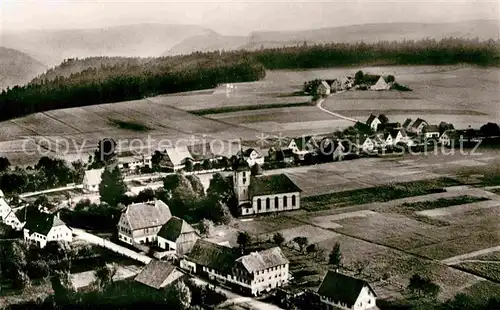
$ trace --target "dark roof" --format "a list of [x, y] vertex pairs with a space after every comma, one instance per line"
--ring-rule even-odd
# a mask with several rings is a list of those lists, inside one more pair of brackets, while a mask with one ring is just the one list
[[400, 131], [403, 136], [404, 137], [408, 136], [406, 135], [406, 131], [405, 131], [401, 129], [393, 129], [389, 130], [389, 131], [392, 137], [396, 138]]
[[186, 222], [184, 220], [177, 217], [172, 217], [168, 222], [163, 225], [157, 235], [175, 243], [181, 234], [195, 232], [192, 226], [191, 226]]
[[253, 148], [249, 148], [244, 151], [243, 152], [243, 156], [247, 157], [251, 157], [250, 156], [253, 151], [256, 151], [258, 154], [257, 150], [256, 150]]
[[250, 168], [248, 163], [241, 155], [240, 158], [239, 156], [233, 166], [233, 170], [238, 171], [250, 171]]
[[370, 114], [369, 118], [367, 119], [366, 124], [371, 124], [377, 117], [376, 115]]
[[234, 265], [236, 260], [241, 256], [241, 252], [237, 250], [213, 243], [204, 240], [198, 239], [192, 249], [190, 253], [186, 255], [189, 261], [191, 261], [197, 264], [221, 271], [230, 272]]
[[405, 128], [406, 128], [411, 125], [412, 120], [411, 118], [407, 118], [403, 124], [402, 126]]
[[304, 136], [302, 137], [298, 137], [294, 139], [294, 141], [296, 145], [299, 150], [306, 150], [307, 146], [309, 145], [313, 147], [313, 148], [317, 147], [317, 144], [313, 136]]
[[283, 156], [284, 158], [295, 157], [295, 155], [293, 151], [294, 150], [288, 149], [284, 149], [286, 150], [282, 150]]
[[28, 229], [30, 234], [36, 232], [43, 235], [47, 235], [48, 233], [53, 227], [65, 225], [63, 221], [59, 219], [59, 217], [54, 214], [51, 214], [35, 211], [31, 212], [27, 212], [27, 217], [25, 227], [23, 228]]
[[161, 261], [155, 260], [153, 258], [135, 278], [135, 281], [149, 286], [157, 289], [161, 288], [162, 285], [172, 273], [175, 269], [175, 267], [169, 263]]
[[350, 308], [354, 305], [363, 287], [368, 286], [371, 290], [371, 288], [365, 280], [358, 279], [329, 270], [322, 282], [318, 290], [319, 295], [331, 298], [335, 303], [344, 303]]
[[250, 190], [251, 196], [259, 196], [273, 194], [289, 193], [293, 192], [297, 192], [301, 191], [299, 187], [287, 176], [284, 174], [278, 174], [280, 175], [275, 175], [252, 177], [250, 184]]
[[436, 125], [428, 125], [423, 128], [424, 133], [425, 132], [439, 132], [439, 127]]
[[419, 127], [422, 123], [427, 123], [426, 121], [420, 118], [416, 118], [418, 119], [413, 123], [412, 127], [415, 128]]
[[21, 223], [26, 221], [27, 211], [27, 209], [28, 208], [25, 207], [17, 209], [14, 213], [17, 218]]

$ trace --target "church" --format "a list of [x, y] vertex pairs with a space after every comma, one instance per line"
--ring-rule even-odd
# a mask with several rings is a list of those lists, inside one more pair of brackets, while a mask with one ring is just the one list
[[233, 171], [233, 185], [235, 194], [238, 201], [238, 205], [243, 216], [274, 212], [278, 212], [285, 211], [300, 209], [300, 198], [301, 190], [289, 177], [284, 174], [271, 175], [265, 176], [251, 176], [251, 170], [248, 164], [244, 159], [240, 158], [236, 164]]

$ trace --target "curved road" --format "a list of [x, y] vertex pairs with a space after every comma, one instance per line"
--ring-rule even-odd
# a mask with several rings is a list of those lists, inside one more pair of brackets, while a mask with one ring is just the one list
[[358, 120], [348, 117], [342, 115], [334, 112], [332, 112], [324, 108], [322, 105], [326, 98], [321, 98], [321, 99], [317, 101], [316, 106], [321, 110], [324, 112], [339, 118], [356, 123], [358, 122]]

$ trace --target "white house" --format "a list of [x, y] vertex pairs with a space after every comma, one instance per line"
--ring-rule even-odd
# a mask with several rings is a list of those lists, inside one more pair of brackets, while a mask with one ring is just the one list
[[390, 88], [390, 84], [386, 82], [385, 78], [382, 76], [380, 76], [380, 77], [376, 83], [369, 88], [372, 90], [377, 90], [375, 91], [385, 90], [389, 90]]
[[181, 255], [188, 253], [191, 250], [195, 243], [200, 237], [193, 227], [183, 220], [177, 217], [171, 217], [161, 228], [157, 235], [157, 243], [159, 247], [163, 249], [172, 251], [176, 251], [176, 254]]
[[365, 135], [365, 136], [360, 137], [356, 144], [355, 144], [358, 151], [368, 152], [372, 152], [375, 148], [375, 142], [369, 137]]
[[342, 160], [344, 156], [348, 154], [348, 145], [345, 143], [343, 143], [336, 138], [324, 137], [321, 141], [319, 147], [319, 152], [322, 157], [326, 157], [331, 156], [333, 161], [339, 160], [338, 161]]
[[139, 152], [133, 151], [123, 152], [117, 155], [118, 167], [121, 169], [134, 170], [137, 168], [148, 167], [152, 168], [151, 158], [152, 158], [151, 154], [143, 154]]
[[366, 122], [367, 125], [370, 126], [371, 129], [376, 132], [378, 127], [381, 123], [380, 119], [376, 116], [372, 114], [370, 114], [370, 115]]
[[100, 168], [102, 169], [94, 169], [85, 171], [85, 173], [83, 181], [83, 187], [84, 191], [89, 192], [98, 192], [99, 190], [99, 185], [101, 182], [102, 174], [104, 170], [104, 168]]
[[8, 203], [7, 202], [4, 195], [2, 191], [0, 189], [0, 220], [3, 221], [4, 221], [7, 216], [12, 210]]
[[118, 230], [118, 239], [129, 244], [138, 244], [151, 243], [157, 241], [157, 234], [161, 228], [172, 216], [169, 208], [161, 199], [149, 202], [132, 204], [128, 206], [121, 216], [117, 226]]
[[22, 207], [24, 208], [19, 208], [16, 210], [11, 210], [8, 214], [4, 219], [3, 221], [5, 224], [18, 231], [22, 230], [26, 222], [26, 207]]
[[423, 127], [422, 131], [424, 134], [426, 139], [427, 138], [439, 138], [440, 135], [439, 128], [437, 125], [427, 125]]
[[284, 174], [251, 177], [249, 165], [244, 160], [240, 158], [236, 164], [233, 174], [233, 182], [234, 190], [242, 215], [252, 215], [264, 213], [295, 210], [300, 208], [300, 196], [301, 190]]
[[208, 277], [212, 280], [232, 286], [237, 291], [256, 296], [263, 292], [267, 292], [287, 284], [289, 279], [289, 262], [284, 255], [279, 247], [275, 247], [267, 250], [251, 253], [247, 255], [243, 255], [239, 249], [234, 249], [199, 239], [194, 246], [190, 253], [183, 258], [180, 263], [180, 267], [192, 273], [203, 275]]
[[291, 150], [296, 155], [298, 160], [304, 160], [307, 154], [316, 154], [319, 148], [319, 144], [313, 136], [300, 136], [302, 137], [297, 137], [293, 139], [288, 143], [287, 148]]
[[250, 148], [244, 151], [239, 151], [237, 156], [241, 156], [245, 159], [249, 166], [254, 166], [255, 164], [262, 165], [264, 164], [264, 158], [256, 149]]
[[456, 133], [454, 130], [448, 130], [444, 132], [443, 133], [439, 138], [439, 143], [442, 145], [446, 146], [450, 146], [452, 141], [455, 139]]
[[336, 79], [334, 79], [330, 86], [331, 92], [337, 92], [343, 90], [343, 86], [340, 80]]
[[61, 241], [72, 242], [72, 231], [59, 217], [59, 215], [46, 213], [37, 211], [27, 212], [26, 223], [23, 228], [24, 238], [25, 241], [35, 243], [39, 248], [44, 248], [49, 241]]
[[364, 310], [377, 309], [376, 304], [377, 295], [371, 287], [366, 281], [338, 273], [330, 270], [328, 271], [317, 292], [324, 309]]
[[330, 94], [331, 92], [330, 85], [325, 81], [321, 81], [321, 82], [318, 86], [316, 91], [318, 95], [322, 96], [326, 96]]

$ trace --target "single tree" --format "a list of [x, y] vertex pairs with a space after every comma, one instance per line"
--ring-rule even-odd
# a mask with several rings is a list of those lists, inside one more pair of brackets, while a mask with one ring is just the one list
[[94, 271], [95, 279], [94, 286], [100, 291], [102, 291], [106, 286], [111, 284], [113, 282], [113, 278], [115, 275], [117, 271], [117, 266], [115, 265], [104, 265], [99, 267]]
[[251, 236], [246, 232], [239, 232], [237, 238], [237, 244], [243, 249], [247, 247], [250, 244], [251, 240]]
[[134, 200], [138, 203], [138, 202], [142, 202], [153, 201], [155, 198], [155, 193], [153, 189], [151, 188], [146, 188], [138, 193]]
[[188, 172], [190, 172], [194, 170], [194, 165], [192, 161], [188, 159], [187, 161], [186, 159], [185, 166], [184, 170]]
[[388, 83], [392, 83], [395, 82], [395, 78], [394, 75], [388, 75], [386, 79], [386, 80]]
[[234, 194], [232, 185], [228, 179], [219, 173], [215, 173], [210, 181], [209, 186], [207, 190], [207, 196], [214, 200], [224, 202], [222, 203], [227, 203]]
[[361, 71], [357, 71], [355, 75], [355, 84], [358, 85], [363, 83], [364, 81], [364, 75], [363, 71], [359, 70]]
[[202, 166], [204, 170], [209, 170], [213, 168], [213, 166], [212, 162], [208, 159], [207, 159], [203, 161]]
[[201, 234], [206, 236], [210, 236], [212, 232], [214, 227], [214, 223], [211, 221], [207, 219], [204, 219], [198, 223], [198, 228]]
[[6, 171], [11, 165], [10, 160], [9, 162], [8, 158], [4, 157], [0, 157], [0, 172]]
[[336, 268], [340, 267], [342, 259], [342, 256], [340, 248], [340, 245], [337, 241], [334, 246], [329, 256], [329, 264], [334, 266]]
[[308, 240], [307, 237], [302, 236], [298, 236], [294, 238], [293, 240], [299, 247], [301, 253], [307, 245], [308, 244]]
[[127, 187], [123, 179], [121, 172], [117, 166], [111, 171], [108, 167], [103, 171], [102, 176], [101, 182], [99, 186], [99, 190], [101, 202], [105, 202], [112, 206], [117, 206], [119, 202], [123, 199], [127, 191]]
[[490, 122], [488, 122], [488, 123], [480, 127], [480, 132], [487, 137], [500, 135], [500, 128], [498, 124]]
[[273, 242], [278, 245], [281, 245], [285, 240], [285, 239], [281, 233], [278, 232], [273, 235]]
[[421, 276], [415, 273], [411, 278], [407, 288], [410, 293], [415, 296], [420, 297], [424, 296], [427, 297], [436, 298], [440, 291], [440, 287], [436, 284], [429, 278]]
[[310, 254], [317, 252], [318, 247], [317, 246], [316, 244], [311, 244], [306, 247], [306, 251], [309, 255]]

